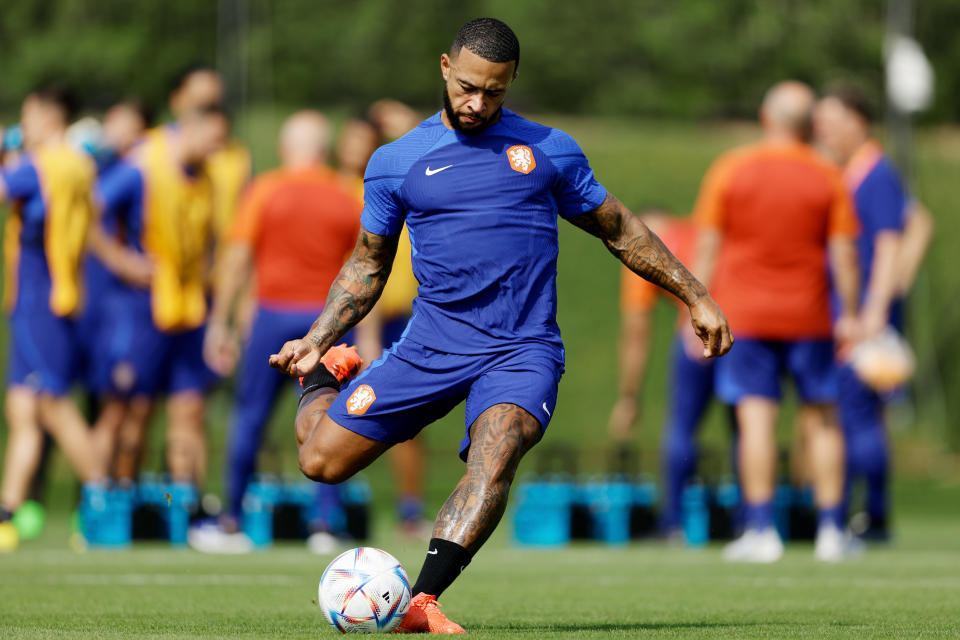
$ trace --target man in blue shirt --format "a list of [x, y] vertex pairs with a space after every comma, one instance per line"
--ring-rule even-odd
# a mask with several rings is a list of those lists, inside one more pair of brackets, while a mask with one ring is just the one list
[[[862, 330], [865, 338], [876, 335], [889, 324], [902, 333], [903, 321], [900, 275], [903, 266], [899, 260], [901, 242], [908, 215], [911, 209], [909, 196], [894, 164], [870, 134], [872, 109], [863, 92], [853, 85], [837, 85], [817, 105], [815, 122], [818, 142], [843, 168], [846, 185], [853, 198], [861, 229], [857, 244], [861, 280], [860, 295]], [[867, 512], [870, 522], [870, 537], [887, 539], [888, 485], [889, 452], [883, 417], [885, 398], [858, 378], [848, 363], [841, 368], [839, 407], [846, 443], [848, 499], [850, 483], [863, 476], [867, 487]]]
[[[449, 52], [441, 55], [441, 72], [445, 82], [444, 108], [401, 139], [376, 151], [366, 170], [362, 227], [356, 248], [333, 285], [325, 308], [305, 338], [286, 343], [269, 363], [291, 375], [306, 376], [296, 426], [300, 467], [309, 478], [337, 484], [367, 465], [394, 444], [408, 439], [466, 399], [466, 429], [460, 452], [467, 471], [439, 513], [422, 571], [413, 589], [414, 600], [401, 628], [409, 632], [460, 633], [464, 630], [440, 613], [435, 599], [449, 586], [496, 527], [505, 509], [509, 488], [521, 457], [540, 439], [555, 409], [564, 360], [556, 313], [557, 215], [600, 238], [608, 249], [636, 273], [672, 292], [690, 307], [692, 324], [703, 341], [705, 356], [723, 355], [733, 342], [723, 314], [701, 285], [646, 226], [596, 181], [583, 153], [567, 133], [528, 121], [501, 107], [507, 90], [517, 73], [520, 46], [511, 28], [496, 19], [480, 18], [461, 27]], [[420, 285], [410, 321], [400, 341], [338, 393], [340, 385], [360, 366], [347, 349], [330, 347], [372, 308], [386, 282], [404, 221], [411, 237], [413, 268]]]

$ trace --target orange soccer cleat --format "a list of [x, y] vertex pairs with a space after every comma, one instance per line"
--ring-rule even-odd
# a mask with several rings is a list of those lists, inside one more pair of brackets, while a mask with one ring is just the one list
[[452, 634], [465, 633], [464, 629], [456, 623], [450, 620], [441, 612], [435, 596], [419, 592], [411, 601], [408, 612], [399, 626], [393, 633], [423, 633]]
[[345, 343], [332, 347], [327, 351], [321, 359], [321, 362], [332, 375], [337, 378], [338, 382], [343, 385], [357, 374], [361, 369], [363, 365], [363, 361], [360, 357], [355, 346], [349, 346]]

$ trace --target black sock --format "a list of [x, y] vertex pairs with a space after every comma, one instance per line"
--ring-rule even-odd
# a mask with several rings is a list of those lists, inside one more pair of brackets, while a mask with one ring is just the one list
[[460, 545], [449, 541], [437, 538], [431, 538], [429, 545], [427, 555], [420, 573], [412, 590], [412, 594], [424, 593], [439, 597], [444, 590], [448, 588], [470, 562], [472, 557], [469, 551]]
[[13, 513], [2, 505], [0, 505], [0, 522], [4, 522], [8, 521], [12, 519]]
[[301, 399], [308, 393], [324, 387], [328, 387], [338, 391], [340, 390], [340, 384], [336, 377], [321, 363], [316, 369], [301, 379], [302, 392], [301, 393]]

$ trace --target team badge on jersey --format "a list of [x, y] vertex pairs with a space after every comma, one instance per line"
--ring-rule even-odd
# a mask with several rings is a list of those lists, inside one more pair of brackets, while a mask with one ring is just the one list
[[350, 396], [347, 401], [347, 409], [349, 414], [354, 415], [364, 415], [368, 409], [376, 399], [376, 395], [373, 389], [368, 385], [364, 384], [359, 386]]
[[524, 145], [515, 145], [506, 150], [511, 168], [516, 171], [525, 174], [529, 173], [536, 168], [536, 164], [535, 159], [531, 149]]

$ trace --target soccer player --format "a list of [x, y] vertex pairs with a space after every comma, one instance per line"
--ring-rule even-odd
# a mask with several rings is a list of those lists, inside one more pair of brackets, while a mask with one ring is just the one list
[[113, 473], [120, 480], [132, 480], [136, 474], [146, 430], [158, 393], [168, 393], [167, 453], [169, 470], [175, 481], [184, 483], [203, 482], [198, 475], [204, 451], [195, 445], [203, 441], [205, 394], [214, 377], [202, 360], [203, 325], [207, 315], [207, 284], [215, 230], [212, 185], [204, 170], [206, 159], [226, 142], [229, 127], [226, 115], [219, 107], [213, 106], [183, 114], [176, 129], [161, 127], [149, 131], [129, 160], [102, 180], [99, 191], [104, 216], [90, 238], [99, 257], [116, 278], [104, 303], [106, 322], [102, 323], [104, 351], [100, 359], [108, 387], [104, 411], [114, 413], [110, 405], [120, 406], [122, 418], [119, 422], [98, 421], [97, 429], [111, 430], [106, 434], [98, 434], [98, 441], [116, 442]]
[[[521, 458], [541, 437], [557, 407], [557, 385], [563, 370], [563, 349], [556, 320], [556, 263], [558, 252], [558, 215], [599, 238], [612, 253], [639, 274], [674, 293], [689, 306], [692, 322], [709, 356], [725, 354], [733, 341], [722, 313], [707, 292], [646, 226], [598, 183], [577, 144], [564, 132], [534, 123], [502, 107], [506, 93], [517, 74], [520, 46], [512, 30], [498, 19], [480, 18], [461, 26], [448, 53], [441, 54], [440, 69], [445, 84], [443, 109], [398, 141], [377, 150], [367, 169], [361, 231], [354, 251], [332, 287], [324, 311], [304, 338], [287, 342], [269, 363], [293, 376], [306, 376], [296, 426], [300, 468], [308, 477], [325, 482], [341, 482], [466, 399], [466, 432], [459, 452], [467, 469], [438, 515], [423, 567], [413, 589], [414, 597], [402, 627], [411, 632], [459, 633], [464, 630], [443, 615], [436, 602], [490, 535], [504, 513], [509, 488]], [[414, 271], [420, 284], [413, 317], [401, 341], [339, 391], [360, 365], [352, 352], [331, 346], [373, 307], [387, 279], [404, 222], [411, 233]]]
[[[661, 461], [665, 499], [660, 521], [661, 530], [669, 539], [681, 536], [682, 492], [695, 473], [697, 458], [696, 434], [703, 416], [714, 394], [714, 361], [703, 357], [697, 336], [692, 331], [685, 306], [680, 306], [671, 354], [671, 372], [669, 384], [669, 402], [661, 449]], [[638, 398], [646, 370], [652, 336], [652, 314], [660, 289], [623, 266], [621, 273], [621, 329], [618, 349], [619, 361], [618, 397], [608, 421], [608, 429], [615, 442], [626, 442], [633, 438], [638, 409]], [[692, 264], [696, 256], [698, 227], [692, 220], [681, 218], [656, 209], [643, 212], [642, 220], [683, 263]]]
[[352, 247], [360, 226], [361, 201], [335, 171], [326, 166], [330, 143], [330, 126], [324, 115], [314, 111], [301, 111], [289, 117], [280, 132], [279, 153], [283, 167], [257, 176], [245, 195], [231, 231], [225, 266], [218, 281], [204, 343], [205, 360], [219, 375], [230, 375], [236, 363], [236, 350], [243, 337], [238, 334], [234, 321], [240, 294], [251, 277], [256, 281], [257, 310], [250, 334], [246, 339], [236, 388], [226, 464], [227, 511], [220, 521], [220, 530], [203, 527], [191, 531], [190, 543], [200, 550], [214, 552], [245, 552], [252, 548], [248, 537], [238, 532], [244, 496], [272, 408], [286, 377], [264, 364], [277, 345], [301, 335], [322, 310], [329, 289]]
[[[214, 204], [214, 267], [209, 280], [215, 284], [219, 279], [224, 263], [224, 255], [228, 242], [227, 237], [240, 196], [251, 175], [252, 163], [249, 149], [230, 135], [226, 142], [206, 159], [204, 169], [212, 187]], [[210, 107], [220, 107], [224, 105], [225, 89], [222, 77], [216, 69], [204, 63], [193, 63], [182, 70], [173, 81], [168, 103], [175, 120], [167, 126], [173, 130], [185, 114]], [[205, 453], [207, 444], [205, 430], [194, 433], [198, 439], [190, 446], [201, 453], [196, 456], [197, 468], [194, 474], [198, 477], [206, 477], [207, 457]], [[241, 323], [244, 331], [249, 330], [254, 307], [252, 287], [247, 287], [239, 310]]]
[[84, 302], [81, 267], [87, 234], [94, 212], [92, 193], [95, 170], [91, 158], [67, 145], [65, 138], [67, 126], [74, 114], [74, 103], [69, 93], [53, 84], [33, 91], [23, 103], [21, 120], [26, 153], [15, 166], [0, 171], [0, 201], [8, 200], [12, 207], [6, 223], [4, 304], [10, 314], [11, 344], [5, 410], [10, 429], [0, 496], [0, 540], [9, 551], [18, 543], [10, 519], [25, 498], [39, 461], [42, 444], [41, 424], [54, 438], [63, 450], [82, 483], [100, 482], [105, 473], [93, 450], [88, 426], [69, 393], [80, 374], [80, 353], [75, 319]]
[[[859, 265], [862, 276], [859, 296], [864, 337], [875, 335], [888, 325], [903, 332], [903, 306], [900, 276], [901, 243], [910, 209], [910, 198], [894, 165], [869, 133], [874, 111], [864, 93], [854, 85], [839, 85], [830, 90], [818, 103], [815, 114], [816, 141], [843, 168], [845, 183], [853, 198], [861, 229], [857, 242]], [[840, 369], [839, 411], [846, 442], [847, 488], [860, 477], [866, 481], [869, 527], [866, 537], [885, 540], [889, 537], [888, 524], [889, 499], [888, 495], [889, 449], [884, 422], [885, 398], [860, 380], [846, 362]]]
[[[773, 562], [782, 556], [783, 544], [773, 526], [772, 511], [776, 457], [775, 425], [781, 394], [780, 379], [787, 372], [796, 384], [801, 404], [799, 420], [807, 435], [809, 459], [819, 517], [814, 557], [826, 561], [842, 560], [848, 551], [843, 514], [843, 437], [836, 420], [837, 381], [832, 334], [846, 347], [856, 320], [857, 273], [854, 242], [858, 226], [840, 174], [806, 144], [814, 98], [812, 91], [799, 82], [783, 82], [768, 90], [760, 110], [764, 140], [720, 156], [705, 175], [694, 214], [702, 225], [698, 271], [729, 315], [738, 343], [728, 357], [717, 362], [716, 391], [724, 402], [735, 405], [739, 432], [739, 470], [745, 504], [746, 533], [725, 548], [724, 556], [730, 561]], [[830, 283], [826, 266], [829, 257], [841, 308], [836, 325], [831, 326]]]
[[[412, 315], [412, 302], [416, 296], [418, 284], [412, 268], [409, 234], [405, 226], [401, 232], [392, 270], [379, 301], [365, 318], [363, 325], [368, 329], [358, 336], [360, 354], [375, 352], [375, 357], [366, 361], [371, 363], [380, 356], [384, 347], [389, 347], [400, 339]], [[375, 118], [377, 127], [370, 120], [352, 119], [344, 126], [336, 150], [338, 170], [357, 190], [358, 195], [362, 197], [364, 172], [371, 156], [381, 142], [381, 136], [391, 142], [405, 134], [419, 124], [419, 119], [409, 106], [393, 100], [379, 100], [368, 109], [371, 118]], [[422, 437], [418, 436], [392, 447], [389, 457], [397, 489], [396, 509], [402, 533], [409, 537], [422, 537], [429, 526], [424, 519], [423, 486], [426, 458]], [[365, 345], [362, 340], [373, 341]]]

